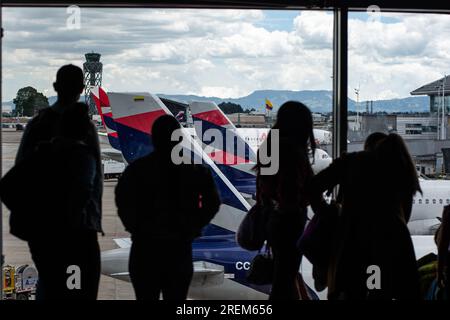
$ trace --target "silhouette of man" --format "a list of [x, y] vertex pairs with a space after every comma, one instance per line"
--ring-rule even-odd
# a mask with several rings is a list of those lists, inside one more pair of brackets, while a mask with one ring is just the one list
[[127, 231], [131, 232], [132, 244], [130, 253], [129, 268], [130, 277], [138, 300], [146, 299], [158, 300], [162, 291], [163, 298], [170, 300], [185, 300], [193, 274], [192, 253], [192, 242], [195, 237], [199, 236], [202, 228], [209, 223], [219, 209], [220, 202], [212, 176], [209, 170], [204, 166], [187, 164], [175, 165], [171, 159], [171, 150], [178, 142], [171, 141], [172, 133], [181, 127], [174, 117], [166, 115], [155, 120], [152, 130], [152, 140], [154, 147], [154, 152], [130, 164], [121, 177], [116, 188], [116, 203], [119, 215]]
[[[67, 259], [61, 258], [58, 264], [58, 256], [76, 256], [80, 257], [78, 249], [84, 250], [84, 258], [91, 261], [93, 269], [99, 268], [99, 256], [97, 238], [97, 232], [102, 232], [101, 215], [103, 180], [99, 142], [95, 127], [88, 117], [86, 104], [77, 103], [83, 90], [83, 72], [79, 67], [72, 65], [65, 65], [58, 70], [53, 86], [58, 95], [57, 101], [50, 107], [41, 110], [27, 125], [16, 156], [16, 163], [34, 155], [44, 143], [53, 143], [56, 137], [73, 135], [72, 141], [76, 135], [92, 156], [95, 164], [94, 174], [82, 170], [78, 176], [92, 176], [92, 185], [89, 184], [89, 191], [82, 208], [75, 208], [75, 202], [62, 203], [58, 200], [58, 186], [46, 186], [48, 191], [48, 198], [42, 201], [49, 201], [49, 207], [57, 203], [61, 204], [61, 215], [67, 210], [74, 212], [79, 209], [84, 218], [82, 229], [82, 233], [68, 231], [62, 221], [56, 218], [51, 228], [52, 232], [48, 233], [36, 229], [36, 236], [28, 241], [32, 257], [40, 273], [40, 282], [37, 294], [37, 299], [68, 298], [72, 297], [50, 289], [57, 282], [60, 286], [66, 280], [69, 275], [65, 273], [68, 266], [61, 266]], [[93, 286], [81, 295], [71, 295], [75, 298], [95, 299], [97, 295], [99, 274], [95, 270], [92, 277]], [[67, 176], [71, 178], [71, 171], [83, 168], [81, 164], [77, 167], [70, 167], [67, 158], [61, 159], [67, 166]], [[55, 263], [64, 270], [64, 275], [54, 277]], [[61, 155], [63, 149], [54, 148]], [[71, 128], [72, 133], [67, 132], [68, 128]], [[36, 212], [36, 214], [45, 214], [45, 212]], [[83, 131], [79, 132], [81, 123]], [[82, 193], [82, 189], [74, 192]], [[43, 181], [43, 186], [49, 182]], [[71, 122], [70, 116], [74, 117]], [[67, 181], [68, 185], [72, 181]], [[65, 205], [69, 206], [68, 210]]]
[[[53, 85], [58, 96], [56, 101], [52, 106], [42, 109], [26, 126], [16, 157], [16, 163], [34, 152], [39, 143], [45, 141], [49, 141], [59, 134], [58, 132], [64, 110], [73, 105], [79, 100], [80, 95], [84, 88], [83, 79], [84, 79], [82, 70], [75, 65], [69, 64], [61, 67], [56, 74], [56, 80]], [[101, 223], [101, 219], [103, 184], [103, 176], [97, 174], [94, 185], [94, 192], [91, 201], [91, 214], [95, 228], [98, 232], [102, 232]], [[101, 158], [99, 142], [97, 132], [93, 124], [87, 129], [86, 138], [86, 143], [95, 155], [97, 168], [98, 172], [102, 172]]]

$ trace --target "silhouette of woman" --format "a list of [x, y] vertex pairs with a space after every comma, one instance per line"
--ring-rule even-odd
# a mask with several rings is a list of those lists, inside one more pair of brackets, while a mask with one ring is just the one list
[[[272, 288], [270, 296], [270, 300], [286, 299], [299, 299], [297, 280], [301, 257], [296, 247], [296, 242], [303, 232], [307, 217], [307, 207], [309, 203], [306, 193], [306, 188], [313, 176], [313, 172], [309, 158], [309, 148], [314, 152], [316, 146], [313, 131], [313, 124], [311, 112], [306, 106], [299, 102], [290, 101], [283, 104], [278, 111], [277, 120], [269, 134], [265, 143], [269, 152], [273, 151], [270, 147], [275, 144], [279, 144], [279, 155], [271, 154], [272, 157], [279, 156], [279, 168], [276, 174], [270, 175], [264, 175], [262, 170], [263, 166], [258, 152], [258, 162], [256, 166], [257, 176], [257, 200], [264, 207], [270, 207], [268, 226], [268, 242], [271, 248], [274, 260], [274, 274]], [[274, 141], [274, 130], [278, 130], [279, 136], [279, 141]]]
[[[416, 262], [412, 241], [407, 226], [411, 213], [413, 195], [421, 190], [414, 164], [401, 137], [395, 134], [390, 134], [385, 138], [376, 136], [377, 143], [371, 145], [367, 151], [346, 154], [334, 161], [332, 165], [313, 178], [312, 188], [312, 199], [339, 185], [340, 191], [342, 210], [339, 228], [338, 245], [336, 245], [329, 280], [329, 299], [419, 299], [420, 295]], [[372, 273], [368, 274], [369, 266], [374, 266], [379, 272], [373, 283], [373, 287], [368, 287], [367, 282]]]

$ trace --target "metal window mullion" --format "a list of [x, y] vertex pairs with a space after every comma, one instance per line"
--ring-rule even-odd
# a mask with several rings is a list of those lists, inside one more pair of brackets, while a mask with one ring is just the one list
[[[0, 283], [0, 300], [4, 299], [3, 298], [3, 266], [4, 262], [3, 251], [3, 209], [2, 204], [0, 199]], [[0, 3], [0, 102], [2, 101], [2, 43], [3, 38], [2, 15], [2, 6]], [[3, 158], [2, 149], [3, 136], [2, 133], [2, 128], [0, 128], [0, 177], [2, 177]], [[3, 109], [1, 103], [0, 105], [0, 123], [2, 123], [2, 115]]]
[[347, 151], [347, 129], [348, 125], [347, 121], [348, 109], [348, 8], [336, 8], [334, 11], [333, 50], [333, 147], [332, 154], [334, 159], [338, 157]]

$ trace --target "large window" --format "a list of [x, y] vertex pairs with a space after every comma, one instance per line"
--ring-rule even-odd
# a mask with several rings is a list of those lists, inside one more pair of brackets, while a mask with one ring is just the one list
[[[312, 110], [319, 147], [331, 155], [333, 150], [332, 137], [334, 122], [332, 110], [333, 96], [338, 97], [339, 93], [333, 90], [333, 53], [333, 35], [333, 15], [330, 11], [190, 9], [158, 9], [54, 8], [4, 8], [2, 12], [4, 35], [2, 42], [2, 104], [3, 112], [2, 135], [2, 165], [4, 173], [13, 166], [23, 127], [38, 110], [55, 102], [57, 98], [52, 86], [59, 66], [70, 63], [82, 66], [86, 61], [86, 54], [99, 54], [102, 65], [101, 85], [108, 92], [149, 92], [171, 101], [177, 107], [195, 100], [208, 100], [220, 105], [237, 127], [266, 129], [272, 125], [279, 105], [288, 100], [300, 100]], [[374, 8], [371, 12], [350, 12], [348, 19], [348, 83], [342, 83], [348, 86], [348, 151], [361, 151], [366, 138], [373, 132], [398, 133], [403, 137], [419, 171], [433, 178], [442, 178], [450, 144], [450, 130], [449, 126], [450, 98], [442, 81], [450, 72], [450, 19], [449, 15], [427, 14], [385, 13]], [[114, 200], [115, 179], [107, 179], [104, 185], [103, 225], [106, 235], [100, 239], [101, 251], [117, 248], [114, 239], [129, 237], [117, 216]], [[6, 264], [17, 265], [32, 263], [26, 244], [3, 230]], [[133, 299], [131, 283], [102, 276], [99, 294], [99, 299]], [[415, 205], [435, 204], [437, 197], [426, 193], [413, 201]], [[260, 145], [266, 132], [243, 136], [249, 144]], [[101, 147], [106, 155], [111, 148], [110, 141], [101, 138]], [[7, 230], [9, 214], [3, 214], [3, 227]], [[432, 215], [433, 220], [442, 213], [438, 211]], [[320, 154], [325, 160], [329, 160], [324, 152]], [[99, 132], [104, 131], [99, 122]], [[186, 126], [191, 126], [187, 117]], [[94, 82], [101, 79], [93, 77]]]
[[445, 95], [445, 100], [444, 98], [443, 100], [442, 91], [438, 93], [441, 95], [432, 95], [430, 98], [431, 102], [430, 103], [431, 108], [431, 112], [438, 112], [438, 110], [442, 110], [442, 106], [443, 102], [444, 99], [446, 113], [450, 113], [450, 96]]
[[[450, 146], [448, 131], [449, 95], [445, 99], [446, 106], [443, 112], [442, 103], [442, 87], [446, 88], [444, 77], [450, 73], [450, 62], [448, 54], [450, 47], [450, 19], [449, 15], [390, 13], [376, 10], [368, 13], [358, 13], [354, 12], [349, 14], [349, 77], [348, 89], [349, 95], [349, 121], [348, 149], [352, 151], [361, 150], [368, 135], [376, 131], [387, 133], [396, 132], [404, 138], [414, 159], [421, 165], [427, 165], [434, 176], [442, 173], [442, 164], [437, 160], [442, 148]], [[426, 156], [426, 164], [422, 162]]]
[[[3, 13], [3, 109], [5, 113], [3, 139], [3, 171], [7, 171], [13, 164], [22, 131], [16, 131], [15, 123], [25, 123], [37, 110], [35, 105], [16, 109], [13, 101], [21, 89], [26, 88], [25, 93], [41, 97], [38, 108], [56, 102], [56, 94], [52, 87], [57, 69], [64, 64], [84, 65], [86, 53], [99, 53], [102, 65], [102, 86], [110, 92], [150, 92], [169, 99], [185, 103], [195, 100], [211, 100], [217, 104], [226, 103], [234, 105], [230, 118], [242, 127], [270, 127], [279, 105], [288, 100], [300, 100], [313, 110], [316, 128], [324, 132], [332, 130], [332, 72], [333, 14], [325, 11], [211, 10], [159, 9], [106, 9], [82, 8], [78, 17], [76, 8], [68, 11], [64, 8], [4, 8]], [[115, 180], [106, 180], [105, 184], [103, 220], [106, 236], [100, 239], [101, 250], [116, 248], [113, 239], [128, 237], [117, 215], [114, 203]], [[133, 298], [133, 291], [129, 283], [102, 276], [99, 299]], [[26, 245], [4, 232], [6, 264], [32, 263]], [[331, 134], [322, 134], [323, 147], [331, 148]], [[263, 140], [250, 136], [245, 140], [257, 144]], [[275, 106], [271, 112], [266, 109], [266, 98]], [[106, 139], [102, 140], [102, 150], [111, 149]], [[8, 225], [6, 210], [2, 222]]]

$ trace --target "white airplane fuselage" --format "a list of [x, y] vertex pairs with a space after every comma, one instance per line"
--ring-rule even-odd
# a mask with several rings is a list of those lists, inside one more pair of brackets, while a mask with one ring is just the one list
[[420, 179], [420, 183], [422, 190], [422, 194], [418, 193], [414, 197], [411, 216], [408, 226], [412, 235], [434, 235], [435, 232], [440, 223], [437, 218], [442, 216], [443, 206], [450, 204], [450, 180], [426, 180]]

